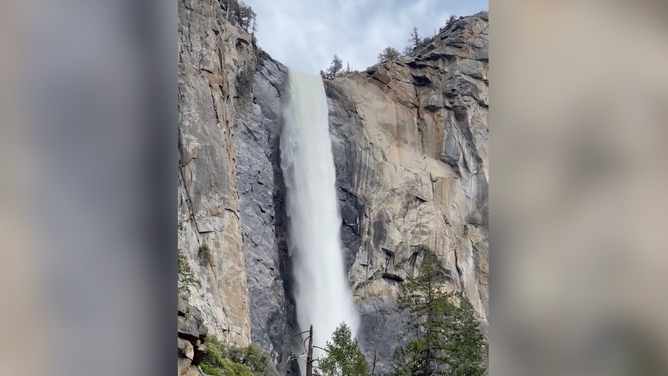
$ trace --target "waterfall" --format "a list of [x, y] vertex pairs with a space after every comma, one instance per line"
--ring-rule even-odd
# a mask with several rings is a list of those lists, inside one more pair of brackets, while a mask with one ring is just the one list
[[[341, 223], [335, 181], [335, 169], [328, 124], [328, 108], [322, 79], [318, 76], [309, 75], [290, 69], [288, 77], [288, 100], [284, 108], [284, 123], [280, 141], [281, 163], [287, 190], [287, 214], [289, 218], [289, 244], [295, 282], [295, 292], [297, 319], [301, 331], [306, 331], [312, 324], [314, 329], [314, 345], [323, 347], [339, 324], [345, 322], [355, 336], [359, 322], [345, 271], [340, 230]], [[314, 348], [314, 357], [322, 356], [322, 352]]]

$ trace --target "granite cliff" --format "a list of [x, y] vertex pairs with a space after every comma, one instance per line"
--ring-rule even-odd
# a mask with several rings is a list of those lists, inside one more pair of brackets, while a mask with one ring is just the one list
[[[488, 38], [488, 16], [486, 12], [456, 20], [408, 58], [376, 65], [362, 72], [354, 72], [325, 82], [330, 114], [330, 130], [335, 160], [348, 274], [363, 323], [358, 338], [370, 361], [376, 357], [376, 372], [390, 369], [394, 348], [405, 339], [396, 335], [405, 323], [395, 301], [402, 281], [412, 276], [421, 259], [420, 249], [427, 248], [437, 254], [449, 278], [448, 289], [466, 292], [486, 329], [488, 320]], [[179, 248], [199, 281], [187, 298], [189, 310], [195, 312], [203, 329], [223, 340], [242, 345], [254, 342], [270, 355], [282, 375], [292, 370], [288, 361], [297, 332], [291, 288], [284, 201], [285, 191], [280, 164], [279, 139], [282, 125], [281, 110], [287, 68], [259, 49], [249, 34], [225, 18], [225, 11], [217, 1], [179, 0]], [[244, 88], [246, 73], [253, 69], [252, 90]], [[195, 372], [185, 363], [180, 372]]]

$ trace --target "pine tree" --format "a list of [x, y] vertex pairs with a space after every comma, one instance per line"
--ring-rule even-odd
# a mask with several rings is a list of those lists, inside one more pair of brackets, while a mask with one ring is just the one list
[[417, 339], [410, 343], [406, 350], [399, 354], [404, 357], [403, 364], [411, 369], [411, 375], [430, 375], [444, 360], [440, 351], [443, 347], [441, 335], [447, 324], [446, 319], [449, 312], [452, 308], [448, 303], [447, 296], [439, 290], [445, 281], [445, 275], [435, 256], [430, 252], [424, 250], [424, 255], [417, 277], [404, 283], [404, 292], [399, 301], [400, 307], [408, 309], [413, 320], [408, 329], [415, 331]]
[[475, 311], [471, 303], [463, 294], [459, 294], [460, 306], [454, 309], [452, 317], [446, 329], [446, 333], [445, 358], [451, 369], [448, 375], [457, 376], [481, 376], [485, 375], [486, 367], [483, 352], [483, 337], [478, 328], [479, 326]]
[[447, 29], [451, 27], [455, 22], [457, 20], [455, 15], [451, 15], [447, 21], [446, 24], [445, 28]]
[[398, 51], [392, 47], [386, 47], [378, 56], [378, 61], [381, 63], [387, 61], [396, 61], [400, 56], [400, 55], [399, 51]]
[[407, 308], [412, 320], [407, 329], [415, 332], [416, 338], [408, 343], [406, 347], [397, 349], [395, 356], [395, 369], [391, 376], [427, 376], [444, 374], [450, 376], [483, 376], [486, 371], [483, 352], [483, 341], [473, 307], [462, 293], [456, 296], [460, 302], [459, 307], [451, 301], [455, 296], [442, 291], [441, 287], [445, 281], [445, 274], [437, 259], [432, 253], [425, 250], [423, 260], [420, 266], [418, 276], [405, 283], [403, 295], [399, 299], [400, 307]]
[[334, 55], [334, 57], [330, 66], [326, 71], [320, 71], [320, 75], [325, 79], [333, 79], [341, 75], [343, 66], [342, 61], [337, 55]]
[[359, 349], [357, 341], [352, 338], [350, 328], [343, 322], [335, 331], [332, 336], [332, 341], [327, 341], [325, 349], [326, 355], [319, 359], [317, 367], [318, 374], [322, 376], [369, 376], [368, 367], [364, 356]]

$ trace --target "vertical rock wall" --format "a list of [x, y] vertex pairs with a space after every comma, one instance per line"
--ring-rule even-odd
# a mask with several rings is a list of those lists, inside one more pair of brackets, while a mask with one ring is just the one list
[[178, 33], [179, 67], [178, 87], [179, 97], [179, 172], [178, 176], [179, 192], [179, 223], [178, 242], [179, 250], [185, 255], [200, 284], [188, 298], [189, 302], [201, 312], [204, 323], [210, 331], [222, 340], [244, 345], [250, 343], [251, 335], [246, 263], [243, 246], [236, 174], [236, 156], [233, 139], [235, 112], [237, 102], [236, 83], [237, 77], [243, 70], [253, 66], [255, 58], [249, 35], [226, 20], [218, 1], [180, 0]]

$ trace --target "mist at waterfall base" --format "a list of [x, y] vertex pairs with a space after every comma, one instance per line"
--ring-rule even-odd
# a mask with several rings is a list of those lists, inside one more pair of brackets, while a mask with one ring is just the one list
[[[350, 327], [354, 336], [357, 332], [359, 321], [345, 271], [340, 229], [341, 221], [335, 182], [335, 169], [328, 124], [328, 109], [323, 83], [321, 77], [308, 75], [290, 68], [288, 78], [288, 97], [283, 109], [284, 123], [280, 141], [281, 163], [287, 190], [287, 214], [289, 218], [289, 243], [295, 287], [294, 294], [296, 300], [297, 320], [301, 331], [307, 331], [312, 324], [314, 331], [314, 345], [324, 347], [339, 324], [344, 322]], [[321, 350], [314, 348], [314, 358], [324, 355]], [[300, 364], [304, 373], [304, 359], [300, 358]]]

